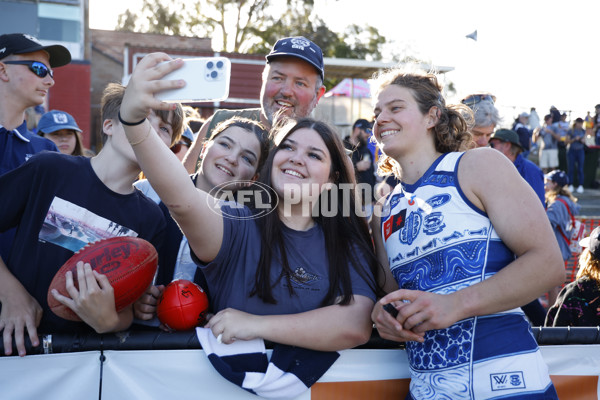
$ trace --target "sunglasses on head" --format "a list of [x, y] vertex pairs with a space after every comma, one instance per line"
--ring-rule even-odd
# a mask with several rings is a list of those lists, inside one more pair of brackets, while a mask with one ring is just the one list
[[468, 106], [473, 105], [479, 103], [483, 101], [490, 101], [495, 104], [496, 97], [492, 95], [488, 94], [477, 94], [473, 95], [470, 95], [465, 98], [460, 102]]
[[42, 62], [29, 60], [16, 60], [14, 61], [4, 61], [5, 64], [28, 65], [30, 71], [34, 73], [37, 77], [44, 78], [49, 74], [52, 79], [53, 77], [53, 71], [44, 64]]

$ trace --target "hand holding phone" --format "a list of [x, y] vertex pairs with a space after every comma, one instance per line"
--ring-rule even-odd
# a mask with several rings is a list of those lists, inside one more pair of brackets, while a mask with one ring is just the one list
[[163, 101], [187, 103], [222, 101], [228, 98], [231, 69], [231, 64], [230, 60], [224, 57], [203, 57], [199, 58], [193, 58], [183, 59], [184, 65], [180, 68], [164, 76], [162, 80], [175, 80], [182, 79], [187, 83], [182, 88], [166, 90], [156, 93], [155, 97]]
[[396, 318], [399, 313], [399, 312], [396, 308], [392, 303], [388, 303], [383, 306], [383, 309], [387, 312], [394, 318]]

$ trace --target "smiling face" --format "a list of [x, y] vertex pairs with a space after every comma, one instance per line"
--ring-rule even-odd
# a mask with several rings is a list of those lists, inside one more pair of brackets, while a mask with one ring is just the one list
[[253, 180], [256, 176], [258, 164], [261, 153], [260, 143], [256, 135], [252, 132], [237, 126], [231, 126], [223, 131], [215, 138], [207, 143], [203, 151], [202, 162], [200, 170], [201, 171], [198, 183], [198, 187], [203, 190], [208, 192], [217, 186], [227, 182]]
[[322, 138], [315, 130], [308, 128], [300, 128], [289, 135], [281, 142], [274, 157], [271, 172], [271, 185], [278, 195], [285, 199], [293, 199], [305, 201], [314, 201], [323, 189], [324, 184], [331, 182], [331, 157], [328, 149]]
[[294, 57], [279, 57], [275, 60], [270, 62], [265, 69], [261, 91], [261, 106], [266, 117], [272, 125], [275, 113], [279, 111], [290, 117], [299, 118], [309, 116], [324, 92], [324, 88], [320, 85], [318, 75], [314, 67], [308, 63]]
[[377, 93], [374, 110], [375, 122], [373, 129], [374, 137], [382, 151], [388, 156], [396, 159], [419, 144], [427, 135], [428, 129], [432, 126], [430, 116], [422, 113], [410, 89], [394, 84], [390, 84]]
[[[7, 64], [3, 63], [4, 72], [8, 77], [8, 82], [10, 86], [9, 93], [11, 93], [11, 101], [19, 103], [24, 108], [41, 104], [44, 102], [49, 90], [55, 83], [54, 79], [48, 74], [42, 78], [38, 77], [31, 71], [27, 65], [17, 64]], [[49, 55], [44, 51], [37, 51], [35, 52], [17, 55], [11, 55], [0, 61], [0, 63], [4, 61], [37, 61], [49, 67]]]

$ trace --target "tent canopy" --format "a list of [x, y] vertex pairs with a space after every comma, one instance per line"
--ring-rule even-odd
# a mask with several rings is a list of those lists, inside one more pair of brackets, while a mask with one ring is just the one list
[[370, 86], [367, 80], [354, 78], [354, 79], [349, 78], [345, 78], [333, 88], [324, 95], [325, 97], [336, 96], [341, 96], [355, 98], [370, 98]]

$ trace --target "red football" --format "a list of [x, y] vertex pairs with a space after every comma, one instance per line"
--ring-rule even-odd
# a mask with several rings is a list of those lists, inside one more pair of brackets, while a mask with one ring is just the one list
[[47, 301], [51, 310], [58, 316], [71, 321], [82, 321], [70, 308], [63, 305], [54, 298], [51, 293], [52, 289], [56, 289], [62, 295], [70, 297], [66, 290], [66, 282], [65, 275], [67, 271], [72, 271], [74, 284], [78, 289], [78, 284], [76, 268], [77, 262], [82, 261], [91, 265], [92, 269], [107, 277], [114, 291], [116, 310], [120, 311], [135, 301], [144, 293], [151, 283], [156, 272], [158, 260], [158, 255], [153, 245], [144, 239], [127, 236], [119, 236], [101, 240], [88, 244], [74, 254], [60, 269], [55, 275], [48, 289]]
[[196, 284], [187, 280], [180, 279], [174, 281], [167, 285], [157, 305], [157, 315], [161, 323], [174, 330], [188, 330], [204, 323], [209, 304], [207, 296], [203, 289]]

